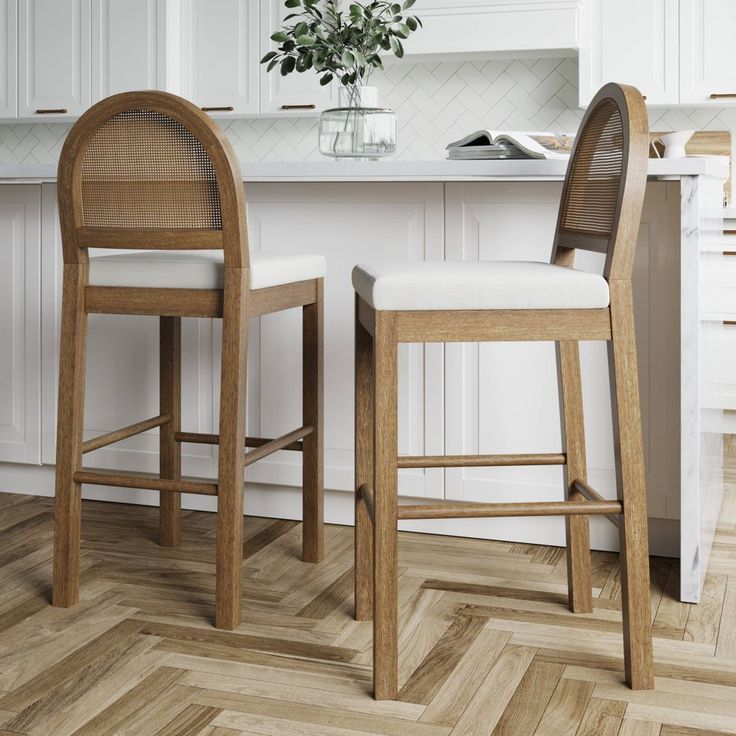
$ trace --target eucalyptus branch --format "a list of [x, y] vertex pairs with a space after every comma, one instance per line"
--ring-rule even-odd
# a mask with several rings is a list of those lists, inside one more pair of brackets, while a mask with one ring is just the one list
[[416, 0], [405, 0], [401, 3], [384, 0], [355, 0], [349, 3], [347, 12], [342, 10], [342, 0], [285, 0], [285, 7], [296, 10], [285, 17], [285, 25], [271, 36], [272, 41], [279, 44], [278, 48], [267, 53], [261, 61], [270, 71], [278, 67], [282, 76], [314, 69], [320, 77], [320, 84], [325, 85], [336, 78], [346, 86], [366, 81], [376, 68], [383, 68], [381, 53], [390, 52], [400, 59], [404, 54], [403, 41], [422, 25], [420, 18], [405, 13], [414, 5]]

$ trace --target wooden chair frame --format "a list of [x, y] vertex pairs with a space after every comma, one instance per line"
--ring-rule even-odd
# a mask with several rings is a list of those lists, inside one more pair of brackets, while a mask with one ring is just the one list
[[[323, 556], [323, 284], [322, 278], [255, 290], [249, 289], [249, 261], [244, 189], [236, 157], [221, 128], [196, 106], [176, 96], [161, 92], [132, 92], [112, 96], [90, 108], [70, 130], [59, 161], [58, 192], [64, 260], [58, 411], [55, 513], [53, 605], [67, 607], [77, 603], [79, 595], [81, 485], [85, 483], [148, 489], [160, 491], [160, 541], [163, 546], [177, 546], [181, 537], [181, 492], [218, 496], [215, 624], [218, 628], [233, 629], [241, 623], [244, 467], [281, 449], [303, 452], [303, 560], [317, 563]], [[81, 171], [85, 153], [94, 133], [116, 114], [139, 110], [157, 112], [184, 126], [204, 148], [215, 172], [221, 220], [220, 229], [92, 228], [84, 225]], [[160, 320], [160, 415], [83, 442], [83, 423], [87, 314], [157, 315]], [[245, 410], [248, 319], [297, 306], [303, 313], [303, 426], [277, 439], [245, 437]], [[147, 249], [218, 249], [224, 251], [224, 288], [215, 290], [89, 286], [89, 247]], [[181, 317], [222, 318], [223, 324], [220, 411], [219, 435], [183, 432], [181, 426]], [[160, 472], [158, 476], [84, 469], [82, 455], [156, 427], [160, 427]], [[219, 462], [217, 482], [181, 478], [181, 442], [219, 444]]]
[[[610, 306], [602, 309], [443, 311], [377, 311], [356, 295], [355, 346], [356, 411], [355, 415], [356, 471], [355, 619], [373, 619], [374, 692], [376, 699], [394, 699], [398, 696], [397, 523], [403, 519], [565, 515], [566, 521], [570, 610], [578, 614], [592, 611], [588, 516], [602, 514], [620, 529], [625, 673], [628, 684], [635, 689], [653, 688], [646, 498], [631, 280], [646, 179], [648, 128], [646, 108], [639, 92], [633, 88], [611, 84], [603, 88], [590, 105], [580, 131], [600, 104], [614, 102], [622, 117], [624, 161], [611, 237], [585, 236], [563, 232], [559, 222], [551, 262], [571, 267], [576, 248], [607, 253], [604, 273], [610, 288]], [[564, 453], [468, 456], [398, 456], [397, 357], [399, 343], [513, 341], [554, 341], [556, 345]], [[449, 502], [426, 505], [399, 505], [397, 495], [398, 468], [529, 465], [556, 465], [565, 466], [566, 501], [554, 502], [481, 504], [464, 502]], [[578, 342], [585, 340], [607, 340], [613, 407], [618, 501], [607, 500], [588, 485]], [[563, 192], [563, 203], [572, 179], [569, 172]]]

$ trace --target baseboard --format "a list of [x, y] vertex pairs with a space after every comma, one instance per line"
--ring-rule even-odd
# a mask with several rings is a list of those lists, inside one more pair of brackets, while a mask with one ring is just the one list
[[[512, 532], [506, 519], [465, 519], [401, 522], [400, 529], [407, 531], [483, 539], [561, 546], [565, 545], [564, 522], [562, 518], [521, 518], [514, 521]], [[247, 483], [245, 495], [245, 511], [247, 515], [297, 520], [301, 518], [301, 491], [295, 488], [253, 483]], [[35, 466], [3, 464], [0, 473], [0, 491], [53, 497], [54, 483], [54, 468], [50, 466]], [[650, 554], [658, 556], [679, 557], [679, 521], [674, 519], [649, 518]], [[151, 506], [158, 506], [158, 493], [153, 491], [106, 487], [88, 487], [83, 488], [83, 499]], [[327, 523], [352, 526], [354, 522], [354, 507], [352, 495], [343, 491], [325, 491], [325, 519]], [[618, 530], [604, 518], [591, 518], [591, 547], [597, 551], [618, 551]], [[184, 509], [216, 512], [216, 498], [183, 494], [182, 505]]]

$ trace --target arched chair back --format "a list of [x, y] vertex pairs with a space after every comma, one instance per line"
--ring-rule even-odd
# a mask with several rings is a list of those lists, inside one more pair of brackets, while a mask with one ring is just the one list
[[631, 279], [647, 171], [649, 139], [647, 111], [642, 95], [633, 87], [611, 83], [602, 88], [588, 107], [577, 136], [565, 179], [555, 240], [553, 262], [571, 266], [575, 249], [606, 253], [604, 276], [608, 279]]
[[65, 263], [86, 262], [88, 247], [150, 249], [222, 249], [227, 267], [247, 267], [249, 262], [243, 185], [237, 161], [230, 144], [220, 128], [200, 109], [188, 101], [169, 93], [147, 91], [122, 93], [108, 98], [90, 108], [72, 127], [61, 153], [58, 173], [60, 214]]

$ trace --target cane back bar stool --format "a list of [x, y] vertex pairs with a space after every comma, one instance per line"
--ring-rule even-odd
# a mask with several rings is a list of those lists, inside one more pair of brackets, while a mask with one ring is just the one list
[[[53, 605], [68, 607], [78, 601], [81, 485], [90, 484], [151, 489], [160, 491], [160, 543], [172, 547], [180, 541], [181, 492], [217, 496], [216, 627], [233, 630], [241, 621], [244, 467], [281, 449], [303, 451], [303, 560], [317, 563], [323, 555], [323, 280], [326, 265], [322, 256], [249, 255], [243, 182], [233, 150], [220, 128], [196, 106], [174, 95], [158, 92], [130, 92], [110, 97], [89, 109], [69, 131], [59, 162], [58, 190], [64, 261], [57, 443]], [[160, 415], [83, 442], [83, 419], [87, 315], [91, 313], [160, 316]], [[303, 309], [303, 426], [275, 440], [245, 436], [246, 355], [249, 318], [295, 307]], [[181, 317], [223, 318], [219, 435], [184, 432], [181, 427]], [[160, 427], [160, 475], [154, 476], [83, 469], [83, 454], [155, 427]], [[181, 442], [219, 444], [218, 476], [215, 483], [181, 478]], [[139, 252], [89, 257], [88, 248], [134, 249]]]
[[[632, 268], [646, 180], [648, 125], [643, 98], [635, 88], [608, 84], [597, 94], [584, 117], [567, 171], [551, 263], [513, 262], [450, 262], [359, 266], [352, 272], [356, 296], [356, 540], [355, 610], [358, 621], [373, 618], [374, 693], [377, 699], [397, 698], [397, 578], [397, 522], [402, 519], [566, 515], [569, 602], [572, 612], [592, 612], [588, 514], [604, 514], [620, 528], [625, 667], [627, 683], [635, 689], [653, 688], [646, 501], [632, 298]], [[468, 456], [397, 456], [397, 353], [398, 343], [510, 341], [556, 341], [563, 428], [563, 453]], [[484, 504], [457, 502], [404, 506], [397, 504], [397, 470], [401, 468], [563, 464], [565, 469], [566, 501], [554, 502]], [[618, 500], [606, 500], [587, 484], [585, 445], [578, 341], [607, 340], [614, 413]], [[582, 272], [572, 268], [576, 249], [606, 253], [604, 276]]]

